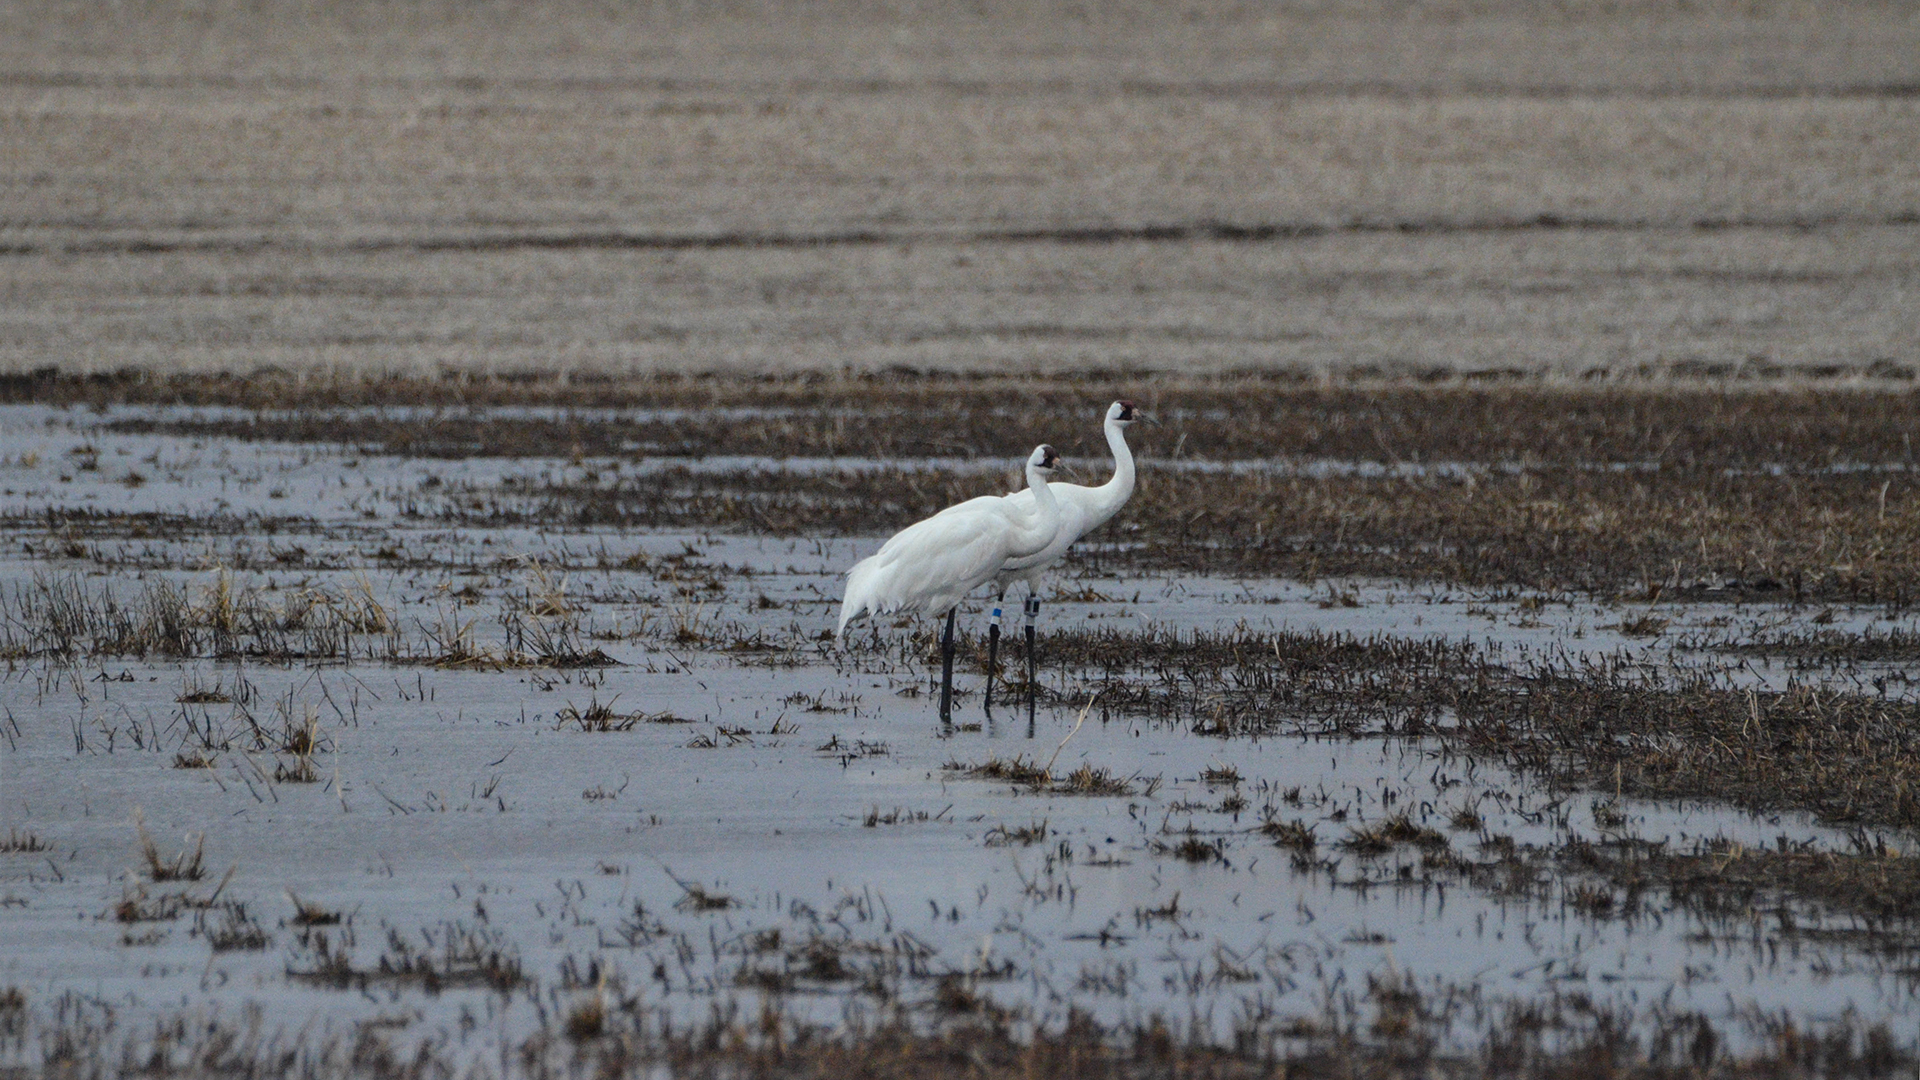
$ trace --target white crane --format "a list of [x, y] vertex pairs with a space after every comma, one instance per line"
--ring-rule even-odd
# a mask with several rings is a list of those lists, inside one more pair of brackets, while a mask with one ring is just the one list
[[[1114, 474], [1107, 483], [1094, 487], [1068, 483], [1050, 484], [1050, 494], [1060, 504], [1061, 522], [1052, 541], [1035, 554], [1011, 557], [992, 578], [996, 594], [989, 631], [989, 652], [985, 704], [990, 710], [992, 680], [996, 668], [1002, 604], [1010, 585], [1024, 581], [1027, 593], [1024, 607], [1028, 670], [1028, 705], [1031, 719], [1034, 700], [1034, 668], [1035, 624], [1039, 608], [1038, 585], [1043, 574], [1062, 560], [1071, 545], [1113, 517], [1132, 495], [1136, 477], [1133, 458], [1123, 430], [1137, 418], [1153, 419], [1137, 412], [1134, 401], [1116, 400], [1105, 413], [1104, 430], [1114, 461]], [[1010, 502], [1031, 504], [1033, 496], [1023, 491], [1007, 496]]]
[[1035, 449], [1026, 463], [1027, 489], [1012, 496], [983, 496], [952, 506], [895, 534], [873, 555], [856, 563], [848, 572], [837, 634], [843, 634], [849, 622], [866, 612], [916, 611], [928, 614], [946, 613], [940, 718], [950, 720], [955, 610], [962, 599], [1011, 563], [1046, 551], [1062, 524], [1062, 508], [1046, 481], [1058, 462], [1054, 448], [1043, 444]]

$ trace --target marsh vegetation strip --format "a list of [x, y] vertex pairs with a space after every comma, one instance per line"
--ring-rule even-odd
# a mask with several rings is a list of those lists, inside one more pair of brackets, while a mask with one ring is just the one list
[[[1896, 668], [1912, 622], [1895, 604], [1794, 605], [1788, 588], [1620, 598], [1400, 579], [1224, 577], [1150, 568], [1125, 534], [1071, 562], [1045, 596], [1038, 723], [980, 714], [981, 637], [963, 635], [958, 727], [932, 722], [926, 633], [886, 621], [841, 644], [826, 637], [841, 570], [871, 546], [872, 510], [823, 537], [741, 525], [685, 531], [575, 524], [530, 502], [672, 470], [637, 456], [404, 458], [331, 445], [109, 426], [194, 418], [143, 404], [96, 413], [16, 406], [6, 413], [0, 639], [8, 663], [0, 914], [15, 949], [0, 974], [29, 1057], [54, 1044], [87, 1061], [152, 1048], [141, 1031], [252, 1001], [264, 1041], [319, 1016], [310, 1053], [465, 1062], [500, 1054], [672, 1057], [702, 1037], [761, 1047], [891, 1046], [908, 1062], [966, 1029], [1008, 1060], [1052, 1061], [1056, 1046], [1117, 1062], [1144, 1046], [1249, 1068], [1273, 1056], [1344, 1062], [1477, 1062], [1491, 1039], [1518, 1040], [1546, 1071], [1600, 1047], [1628, 1062], [1815, 1061], [1863, 1069], [1905, 1062], [1919, 930], [1911, 855], [1913, 698]], [[1376, 462], [1331, 470], [1264, 466], [1261, 475], [1421, 483]], [[995, 472], [955, 460], [910, 469], [929, 487], [993, 481]], [[231, 1062], [259, 1043], [172, 1039], [165, 1053]], [[769, 469], [762, 492], [830, 471]], [[1182, 456], [1164, 477], [1224, 475]], [[689, 491], [729, 470], [672, 472]]]
[[[1207, 378], [1121, 372], [1077, 376], [965, 377], [897, 373], [737, 380], [673, 375], [620, 377], [536, 370], [510, 377], [454, 373], [444, 379], [371, 378], [336, 372], [297, 376], [177, 376], [137, 369], [101, 377], [17, 374], [0, 383], [11, 402], [94, 406], [115, 430], [326, 444], [420, 457], [709, 456], [920, 458], [1004, 458], [1008, 448], [1051, 442], [1071, 456], [1101, 452], [1099, 416], [1107, 401], [1129, 396], [1160, 421], [1161, 429], [1135, 428], [1131, 437], [1165, 439], [1158, 456], [1209, 461], [1298, 460], [1584, 465], [1639, 462], [1744, 469], [1884, 465], [1911, 461], [1911, 369], [1835, 369], [1826, 380], [1760, 367], [1715, 372], [1736, 380], [1573, 384], [1518, 378], [1467, 380], [1438, 370], [1430, 384], [1418, 378], [1328, 381], [1310, 370], [1283, 368]], [[121, 404], [189, 407], [206, 411], [110, 413]]]
[[[1162, 424], [1133, 430], [1143, 477], [1135, 500], [1099, 540], [1113, 565], [1311, 579], [1355, 576], [1609, 595], [1775, 598], [1790, 601], [1908, 604], [1920, 539], [1908, 418], [1911, 394], [1887, 389], [1416, 388], [1320, 389], [1273, 382], [1151, 382], [1134, 392]], [[756, 384], [657, 379], [579, 390], [573, 399], [594, 410], [543, 415], [454, 404], [460, 389], [353, 382], [291, 390], [285, 402], [261, 401], [265, 386], [199, 392], [256, 405], [256, 410], [124, 409], [106, 414], [106, 432], [289, 441], [349, 456], [376, 452], [448, 459], [404, 496], [405, 512], [456, 525], [550, 522], [806, 535], [880, 533], [1005, 484], [1006, 447], [1051, 440], [1087, 475], [1102, 476], [1106, 455], [1096, 420], [1113, 387], [937, 380], [888, 386], [861, 380]], [[444, 402], [448, 408], [303, 412], [291, 406], [382, 394]], [[41, 461], [65, 475], [94, 461], [77, 443]], [[128, 396], [166, 396], [165, 389], [134, 383]], [[473, 461], [526, 461], [526, 466], [473, 469]], [[472, 392], [485, 401], [504, 392], [489, 383]]]
[[1648, 664], [1642, 656], [1507, 658], [1458, 641], [1290, 632], [1055, 631], [1046, 642], [1049, 655], [1088, 674], [1080, 690], [1097, 690], [1103, 707], [1177, 722], [1205, 735], [1423, 735], [1571, 788], [1606, 789], [1643, 796], [1725, 799], [1758, 811], [1800, 808], [1836, 823], [1913, 828], [1920, 823], [1920, 703], [1886, 694], [1887, 686], [1842, 689], [1814, 684], [1778, 691], [1743, 685], [1714, 671]]

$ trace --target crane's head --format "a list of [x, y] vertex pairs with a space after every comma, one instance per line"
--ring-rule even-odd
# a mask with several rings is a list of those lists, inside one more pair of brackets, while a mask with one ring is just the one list
[[1138, 411], [1136, 404], [1132, 400], [1122, 399], [1114, 402], [1110, 407], [1107, 413], [1108, 422], [1124, 425], [1129, 424], [1137, 420], [1146, 420], [1152, 423], [1152, 418]]
[[1056, 450], [1050, 445], [1042, 444], [1033, 451], [1028, 463], [1029, 467], [1045, 473], [1052, 473], [1057, 466], [1059, 459]]

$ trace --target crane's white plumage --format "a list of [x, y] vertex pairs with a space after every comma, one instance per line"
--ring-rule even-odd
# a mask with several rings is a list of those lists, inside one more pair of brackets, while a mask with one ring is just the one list
[[[1136, 477], [1133, 457], [1125, 440], [1124, 428], [1135, 420], [1135, 404], [1129, 400], [1115, 401], [1107, 412], [1103, 427], [1115, 465], [1114, 474], [1107, 483], [1094, 487], [1068, 483], [1051, 484], [1048, 491], [1060, 505], [1061, 523], [1049, 545], [1034, 554], [1010, 558], [993, 578], [995, 594], [1003, 597], [1012, 583], [1025, 581], [1029, 595], [1035, 594], [1042, 575], [1062, 560], [1071, 545], [1113, 517], [1132, 495]], [[1018, 506], [1031, 506], [1034, 497], [1026, 490], [1005, 497]]]
[[966, 501], [906, 528], [887, 541], [877, 553], [857, 563], [848, 573], [838, 632], [861, 614], [906, 611], [939, 614], [954, 608], [967, 594], [994, 577], [1008, 562], [1038, 555], [1052, 543], [1061, 524], [1061, 504], [1052, 495], [1047, 479], [1057, 459], [1053, 448], [1043, 445], [1032, 453], [1025, 468], [1029, 487], [1015, 496], [987, 496]]

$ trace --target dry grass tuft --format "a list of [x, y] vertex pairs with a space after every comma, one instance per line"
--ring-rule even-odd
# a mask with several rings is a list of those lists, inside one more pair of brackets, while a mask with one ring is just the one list
[[556, 711], [556, 728], [577, 726], [581, 731], [603, 733], [628, 731], [649, 718], [644, 713], [621, 714], [614, 711], [612, 702], [600, 703], [596, 696], [585, 710], [581, 710], [570, 703]]
[[193, 846], [189, 849], [184, 847], [170, 860], [163, 858], [142, 820], [136, 816], [136, 826], [138, 831], [142, 855], [147, 865], [149, 879], [154, 882], [173, 881], [197, 881], [203, 879], [205, 871], [203, 863], [205, 834], [187, 835]]
[[1032, 787], [1043, 787], [1051, 781], [1051, 776], [1046, 769], [1020, 756], [1011, 759], [989, 758], [986, 762], [976, 765], [950, 760], [941, 767], [946, 771], [956, 772], [979, 779], [1006, 780]]
[[1209, 839], [1202, 839], [1193, 827], [1189, 826], [1173, 844], [1158, 840], [1150, 841], [1149, 848], [1153, 853], [1178, 859], [1182, 861], [1195, 864], [1214, 863], [1227, 864], [1224, 838], [1216, 837]]
[[114, 920], [123, 924], [144, 922], [169, 921], [176, 918], [189, 907], [188, 898], [178, 893], [149, 894], [144, 884], [135, 882], [124, 889], [122, 898], [113, 905], [110, 912]]
[[217, 906], [221, 914], [219, 923], [211, 923], [205, 910], [196, 916], [196, 933], [204, 937], [213, 952], [264, 950], [271, 942], [272, 938], [261, 925], [248, 914], [244, 904], [230, 900]]
[[1048, 790], [1054, 793], [1099, 796], [1124, 796], [1132, 793], [1132, 784], [1104, 767], [1084, 763], [1049, 786]]
[[1232, 766], [1223, 766], [1219, 767], [1208, 767], [1201, 772], [1201, 781], [1208, 786], [1237, 786], [1242, 782], [1243, 778], [1237, 768]]
[[1117, 796], [1129, 794], [1134, 790], [1129, 780], [1117, 776], [1105, 767], [1084, 764], [1064, 776], [1056, 776], [1046, 767], [1016, 755], [1013, 759], [990, 758], [983, 763], [970, 764], [951, 759], [941, 767], [945, 770], [980, 779], [1004, 780], [1036, 790], [1057, 794], [1100, 796]]
[[1047, 820], [1042, 819], [1023, 826], [1008, 826], [1004, 824], [995, 825], [986, 832], [984, 839], [985, 846], [991, 847], [1004, 846], [1016, 846], [1026, 847], [1044, 841], [1048, 835], [1049, 825]]
[[1443, 850], [1451, 845], [1448, 839], [1438, 831], [1415, 824], [1402, 812], [1360, 828], [1351, 829], [1349, 835], [1340, 845], [1355, 854], [1366, 856], [1384, 854], [1401, 845], [1411, 845], [1432, 851]]
[[677, 910], [692, 912], [708, 912], [728, 910], [740, 906], [740, 901], [736, 898], [726, 894], [711, 892], [699, 883], [674, 879], [683, 891], [683, 895], [674, 905]]
[[1270, 820], [1263, 823], [1260, 828], [1261, 833], [1270, 838], [1276, 846], [1303, 854], [1311, 854], [1317, 846], [1317, 837], [1314, 827], [1301, 820], [1287, 821]]
[[30, 830], [9, 829], [7, 835], [0, 843], [0, 853], [34, 853], [48, 850], [48, 846]]
[[331, 910], [302, 899], [289, 888], [287, 895], [294, 908], [294, 914], [289, 921], [297, 927], [327, 926], [340, 924], [343, 918], [342, 913], [336, 910]]
[[334, 933], [304, 927], [295, 944], [286, 974], [295, 980], [343, 989], [367, 990], [379, 986], [415, 986], [432, 996], [452, 989], [473, 988], [508, 994], [528, 981], [517, 954], [495, 931], [473, 928], [462, 922], [453, 921], [419, 931], [419, 943], [392, 926], [386, 927], [385, 948], [372, 966], [355, 966], [352, 955], [357, 939], [349, 925]]
[[563, 1029], [566, 1038], [575, 1042], [585, 1042], [598, 1038], [605, 1033], [607, 1024], [607, 1010], [603, 993], [595, 991], [568, 1010]]

